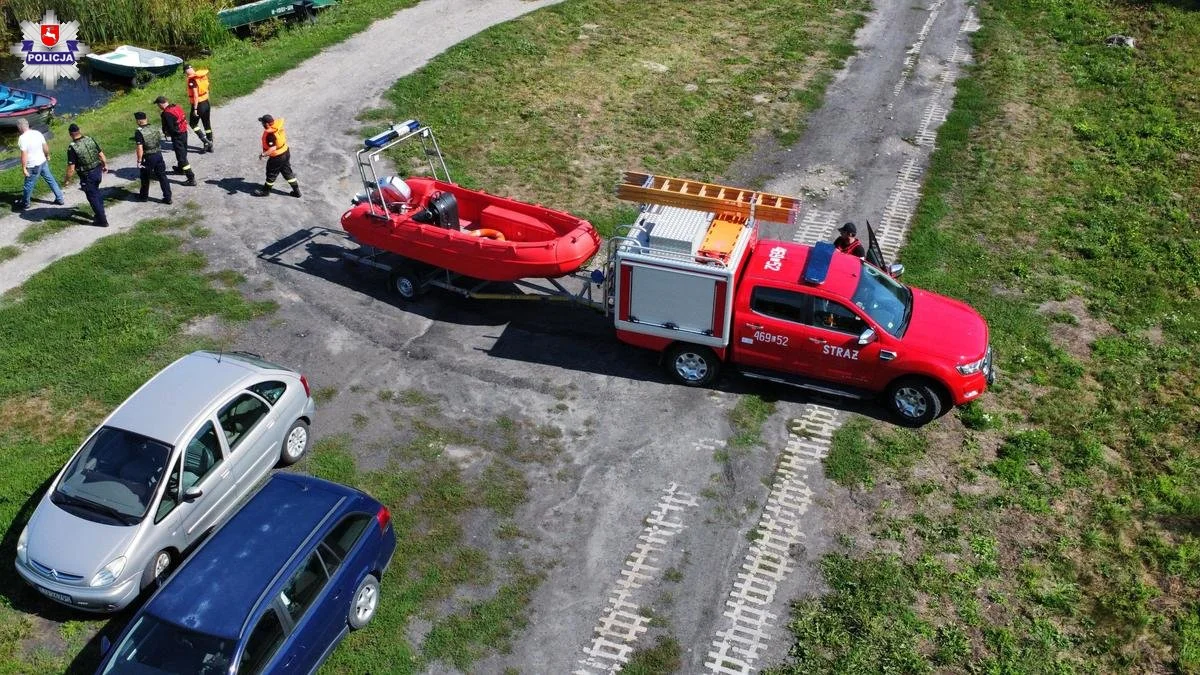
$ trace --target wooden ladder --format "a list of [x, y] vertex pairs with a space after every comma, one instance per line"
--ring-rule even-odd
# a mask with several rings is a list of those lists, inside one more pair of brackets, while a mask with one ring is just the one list
[[800, 207], [800, 200], [795, 198], [692, 180], [673, 178], [638, 172], [627, 171], [615, 190], [619, 199], [641, 203], [657, 204], [724, 214], [734, 214], [766, 221], [795, 224]]

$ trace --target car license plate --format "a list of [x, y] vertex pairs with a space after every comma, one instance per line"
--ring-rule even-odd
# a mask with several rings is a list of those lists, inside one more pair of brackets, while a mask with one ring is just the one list
[[51, 598], [67, 604], [73, 604], [73, 600], [71, 596], [53, 591], [40, 586], [38, 586], [39, 591]]

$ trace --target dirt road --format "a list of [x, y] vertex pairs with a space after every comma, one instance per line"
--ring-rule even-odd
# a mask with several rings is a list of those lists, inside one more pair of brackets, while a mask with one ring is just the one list
[[[652, 355], [616, 344], [602, 317], [582, 309], [458, 301], [436, 293], [401, 309], [387, 296], [379, 275], [348, 271], [338, 259], [342, 239], [328, 232], [354, 192], [352, 116], [391, 83], [449, 45], [489, 25], [551, 3], [510, 0], [429, 0], [326, 52], [213, 114], [221, 131], [218, 154], [196, 158], [200, 187], [178, 192], [203, 204], [212, 235], [198, 244], [214, 264], [246, 275], [246, 289], [280, 303], [276, 315], [232, 336], [235, 345], [303, 368], [315, 387], [334, 387], [339, 393], [320, 410], [319, 436], [343, 432], [368, 441], [396, 434], [385, 414], [353, 427], [351, 417], [372, 410], [380, 390], [416, 389], [438, 398], [440, 414], [450, 420], [511, 419], [562, 432], [557, 445], [522, 465], [533, 488], [515, 519], [525, 537], [501, 542], [484, 529], [469, 542], [501, 556], [517, 552], [546, 576], [535, 594], [530, 626], [516, 638], [512, 651], [477, 663], [472, 672], [593, 673], [613, 671], [657, 636], [672, 636], [684, 649], [682, 672], [750, 673], [784, 658], [788, 600], [821, 591], [817, 562], [837, 532], [847, 494], [824, 480], [820, 463], [831, 432], [851, 407], [843, 403], [816, 404], [798, 392], [770, 390], [730, 377], [714, 392], [667, 384]], [[810, 117], [804, 137], [794, 148], [759, 148], [731, 171], [731, 181], [767, 178], [772, 191], [807, 195], [799, 228], [765, 234], [804, 241], [828, 238], [841, 220], [871, 218], [893, 254], [911, 217], [934, 136], [949, 104], [974, 22], [966, 0], [924, 0], [914, 3], [881, 3], [857, 37], [858, 52], [830, 88], [825, 106]], [[247, 193], [262, 180], [254, 118], [265, 113], [286, 117], [304, 199], [273, 195], [269, 212], [251, 211], [261, 204]], [[750, 451], [727, 451], [727, 412], [747, 390], [782, 396], [764, 431], [764, 446]], [[79, 250], [106, 232], [76, 227], [32, 247], [0, 267], [0, 290], [12, 288], [54, 258]], [[161, 213], [162, 206], [122, 203], [112, 208], [110, 222], [129, 222]], [[413, 42], [390, 39], [409, 26], [435, 23], [446, 28]], [[469, 472], [486, 459], [464, 450], [450, 454]], [[11, 218], [0, 221], [0, 246], [15, 230]], [[364, 450], [359, 461], [367, 468], [379, 460]], [[218, 178], [205, 169], [219, 159], [223, 167]]]

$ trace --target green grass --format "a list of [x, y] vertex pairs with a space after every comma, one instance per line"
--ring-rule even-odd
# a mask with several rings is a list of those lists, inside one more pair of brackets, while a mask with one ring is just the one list
[[[852, 53], [850, 38], [868, 4], [860, 0], [822, 0], [800, 3], [783, 0], [729, 0], [722, 2], [672, 0], [656, 3], [620, 3], [603, 0], [571, 0], [494, 28], [453, 48], [389, 90], [390, 108], [370, 112], [365, 119], [383, 121], [417, 118], [433, 127], [456, 182], [573, 211], [587, 217], [607, 236], [633, 212], [612, 195], [621, 171], [634, 169], [714, 180], [745, 152], [750, 139], [763, 134], [792, 139], [805, 112], [820, 103], [830, 68]], [[770, 104], [753, 103], [759, 93], [770, 97]]]
[[761, 445], [762, 441], [762, 429], [765, 422], [775, 410], [775, 403], [768, 401], [756, 395], [744, 395], [739, 398], [733, 409], [729, 411], [728, 416], [732, 434], [728, 442], [728, 448], [732, 450], [745, 449]]
[[220, 22], [216, 13], [222, 2], [214, 0], [112, 0], [102, 4], [84, 0], [6, 0], [0, 11], [0, 36], [4, 33], [4, 22], [31, 21], [39, 24], [47, 9], [54, 9], [60, 21], [80, 21], [80, 40], [92, 47], [130, 43], [149, 48], [183, 47], [212, 47], [233, 38]]
[[[1200, 672], [1200, 489], [1200, 466], [1195, 449], [1200, 386], [1200, 251], [1194, 231], [1200, 197], [1195, 151], [1200, 145], [1200, 15], [1177, 3], [1134, 4], [1101, 0], [1000, 0], [979, 5], [983, 27], [975, 39], [977, 66], [958, 86], [955, 106], [942, 128], [909, 243], [902, 253], [911, 283], [968, 300], [988, 317], [1002, 378], [980, 402], [923, 430], [924, 448], [904, 442], [888, 451], [880, 425], [867, 423], [838, 436], [825, 468], [847, 484], [894, 484], [865, 527], [845, 540], [865, 544], [829, 555], [822, 564], [831, 593], [798, 601], [790, 628], [796, 637], [785, 672]], [[1137, 36], [1136, 50], [1104, 48], [1103, 38], [1116, 32]]]
[[[6, 532], [0, 556], [12, 559], [17, 533], [31, 513], [42, 486], [62, 465], [88, 431], [144, 381], [175, 358], [197, 348], [214, 346], [203, 340], [180, 338], [179, 328], [196, 318], [213, 315], [232, 321], [249, 319], [265, 309], [233, 292], [211, 286], [202, 256], [180, 250], [181, 239], [170, 231], [188, 228], [190, 220], [143, 221], [130, 232], [107, 237], [82, 253], [54, 263], [0, 300], [0, 462], [6, 467], [0, 478], [0, 527]], [[32, 608], [45, 609], [50, 605], [12, 574], [0, 586], [0, 670], [7, 672], [61, 672], [101, 621], [71, 621], [60, 626], [66, 652], [49, 648], [26, 650], [20, 645], [24, 639], [42, 645], [48, 639], [26, 613]]]
[[[318, 476], [362, 488], [390, 507], [398, 543], [388, 574], [383, 577], [379, 613], [368, 627], [347, 637], [322, 669], [326, 673], [366, 672], [411, 673], [423, 671], [432, 661], [445, 661], [465, 670], [488, 650], [502, 649], [525, 623], [530, 596], [541, 578], [517, 563], [494, 566], [483, 551], [463, 545], [462, 519], [469, 512], [480, 507], [504, 510], [519, 496], [508, 494], [497, 504], [493, 496], [494, 484], [486, 475], [477, 486], [464, 478], [453, 464], [439, 461], [445, 440], [428, 427], [406, 445], [391, 449], [392, 462], [384, 471], [358, 472], [351, 450], [352, 439], [344, 435], [320, 441], [300, 468]], [[448, 601], [452, 608], [437, 619], [421, 645], [411, 644], [405, 637], [405, 627], [414, 616], [435, 613]], [[484, 586], [485, 599], [461, 602], [452, 599], [457, 587]], [[412, 447], [433, 448], [431, 452], [413, 454]], [[485, 590], [493, 581], [497, 583], [495, 591]]]
[[[210, 68], [212, 86], [211, 101], [215, 107], [231, 99], [251, 93], [269, 78], [292, 69], [304, 60], [368, 27], [371, 23], [416, 4], [416, 0], [341, 0], [338, 4], [320, 12], [315, 23], [287, 28], [266, 41], [230, 40], [213, 47], [211, 55], [193, 61], [198, 68]], [[134, 90], [128, 95], [116, 96], [103, 106], [74, 116], [56, 116], [50, 127], [55, 137], [49, 140], [54, 173], [61, 177], [65, 173], [66, 149], [69, 139], [66, 128], [70, 122], [77, 122], [84, 133], [96, 139], [111, 158], [134, 150], [129, 139], [133, 126], [132, 114], [139, 110], [152, 112], [151, 100], [161, 92], [176, 101], [185, 100], [182, 74], [170, 79], [156, 81], [143, 90]], [[9, 205], [17, 199], [23, 179], [20, 172], [10, 170], [0, 173], [0, 200]], [[223, 120], [218, 112], [214, 116], [218, 138], [222, 128], [248, 122], [244, 120]], [[46, 189], [44, 184], [38, 184], [37, 195]], [[108, 4], [84, 3], [107, 8]]]
[[653, 646], [637, 650], [631, 655], [629, 662], [624, 665], [619, 672], [625, 675], [667, 675], [678, 672], [682, 665], [682, 650], [677, 640], [673, 637], [660, 635]]
[[428, 659], [447, 662], [469, 673], [471, 664], [489, 650], [506, 651], [516, 632], [527, 625], [526, 611], [533, 592], [541, 578], [519, 568], [513, 581], [501, 587], [494, 597], [471, 605], [435, 623], [424, 641], [423, 652]]
[[20, 255], [20, 247], [13, 245], [9, 245], [0, 247], [0, 263], [14, 258]]
[[875, 476], [884, 468], [905, 469], [925, 453], [925, 440], [921, 435], [908, 429], [896, 428], [872, 431], [872, 424], [864, 418], [852, 418], [835, 432], [831, 440], [830, 451], [824, 462], [827, 477], [841, 484], [849, 486], [861, 485], [869, 489], [875, 484]]

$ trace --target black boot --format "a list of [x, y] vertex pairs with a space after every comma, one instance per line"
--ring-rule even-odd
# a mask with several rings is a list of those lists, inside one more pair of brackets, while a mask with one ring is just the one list
[[292, 186], [291, 196], [298, 198], [301, 197], [301, 193], [297, 183], [293, 183]]
[[195, 186], [196, 184], [195, 173], [189, 170], [186, 174], [187, 179], [183, 185], [188, 186]]
[[253, 192], [254, 196], [264, 197], [269, 195], [271, 191], [271, 185], [263, 183], [265, 184]]

